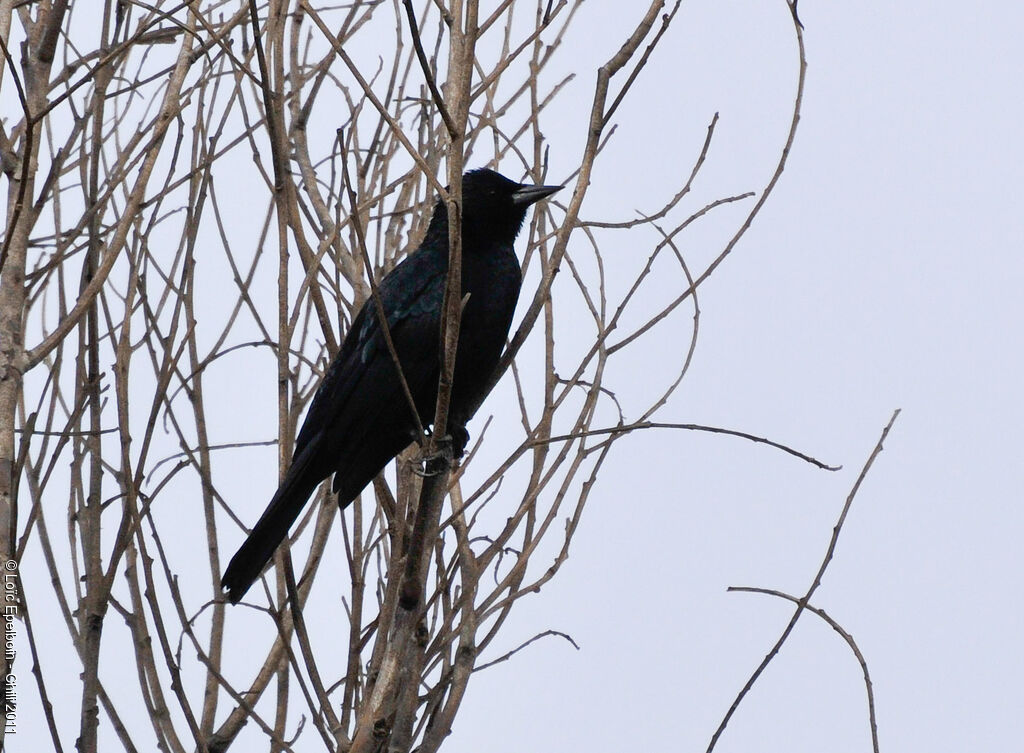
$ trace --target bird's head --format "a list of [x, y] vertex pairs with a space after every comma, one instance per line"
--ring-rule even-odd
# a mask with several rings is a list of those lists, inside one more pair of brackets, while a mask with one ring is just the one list
[[[517, 183], [490, 169], [482, 168], [464, 173], [462, 188], [463, 237], [467, 240], [486, 238], [503, 243], [511, 243], [519, 233], [530, 205], [560, 190], [563, 186], [538, 185]], [[439, 202], [435, 210], [432, 225], [439, 220], [447, 225], [447, 211], [443, 202]]]

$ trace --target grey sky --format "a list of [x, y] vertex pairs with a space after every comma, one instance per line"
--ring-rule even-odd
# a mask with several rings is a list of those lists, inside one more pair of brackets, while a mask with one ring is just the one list
[[[451, 740], [451, 750], [703, 750], [731, 700], [789, 620], [790, 605], [762, 596], [726, 594], [727, 585], [763, 586], [801, 594], [810, 585], [847, 492], [894, 408], [904, 410], [856, 502], [816, 602], [854, 634], [873, 671], [882, 750], [1012, 750], [1019, 746], [1022, 694], [1021, 471], [1020, 325], [1024, 319], [1024, 227], [1018, 194], [1024, 166], [1021, 93], [1024, 65], [1018, 38], [1024, 7], [1015, 3], [804, 3], [801, 7], [809, 67], [802, 121], [786, 174], [752, 229], [701, 294], [701, 334], [694, 365], [668, 412], [670, 420], [708, 423], [762, 434], [845, 467], [838, 474], [825, 474], [777, 452], [723, 437], [684, 433], [634, 436], [615, 451], [561, 576], [520, 611], [504, 636], [509, 648], [545, 627], [569, 632], [582, 650], [550, 637], [476, 679]], [[690, 2], [634, 100], [593, 192], [613, 206], [644, 208], [640, 197], [672, 181], [671, 159], [686, 168], [710, 112], [721, 111], [720, 137], [709, 166], [730, 192], [748, 189], [784, 128], [796, 61], [781, 3]], [[857, 663], [837, 635], [817, 618], [808, 614], [732, 721], [718, 751], [870, 751], [863, 685]], [[599, 2], [582, 21], [601, 30]], [[636, 251], [605, 246], [606, 258]], [[649, 97], [648, 121], [633, 117]], [[557, 153], [558, 132], [547, 133]]]

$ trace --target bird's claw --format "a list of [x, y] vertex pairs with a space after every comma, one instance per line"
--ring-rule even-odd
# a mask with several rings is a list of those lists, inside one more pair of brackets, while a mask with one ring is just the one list
[[[469, 441], [469, 434], [465, 426], [460, 426], [450, 429], [450, 433], [435, 439], [436, 446], [450, 445], [452, 449], [452, 457], [457, 460], [462, 458], [465, 453], [465, 449]], [[424, 457], [424, 461], [436, 458], [440, 454], [440, 450], [436, 453]], [[425, 434], [429, 437], [433, 437], [433, 431], [429, 428], [425, 428]]]
[[[438, 471], [429, 471], [424, 468], [414, 467], [410, 470], [413, 474], [422, 478], [426, 478], [438, 475]], [[424, 462], [428, 461], [425, 457]]]
[[433, 462], [448, 457], [452, 460], [460, 460], [464, 454], [466, 445], [469, 439], [468, 431], [463, 427], [453, 428], [450, 434], [434, 438], [434, 444], [437, 449], [433, 452], [424, 454], [421, 458], [423, 469], [414, 469], [414, 473], [422, 477], [436, 475], [435, 471], [425, 470]]
[[424, 454], [419, 458], [420, 466], [412, 469], [414, 474], [423, 478], [435, 476], [441, 471], [436, 469], [431, 470], [431, 467], [436, 461], [443, 460], [447, 457], [451, 459], [447, 452], [445, 445], [451, 444], [451, 437], [447, 436], [436, 438], [437, 449], [433, 452]]

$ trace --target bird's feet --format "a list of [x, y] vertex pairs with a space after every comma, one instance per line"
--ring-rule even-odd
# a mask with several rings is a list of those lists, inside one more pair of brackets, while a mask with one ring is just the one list
[[[454, 459], [459, 459], [463, 456], [470, 437], [468, 431], [464, 425], [450, 427], [449, 434], [436, 438], [436, 443], [439, 447], [445, 444], [449, 444], [452, 449], [452, 454]], [[428, 437], [433, 437], [433, 433], [431, 427], [424, 430]]]
[[[464, 426], [457, 426], [452, 428], [450, 433], [443, 436], [434, 438], [436, 450], [432, 453], [425, 454], [422, 459], [425, 469], [429, 469], [433, 462], [445, 458], [450, 447], [450, 458], [455, 461], [462, 458], [469, 440], [469, 434]], [[434, 475], [430, 470], [416, 471], [422, 476]]]

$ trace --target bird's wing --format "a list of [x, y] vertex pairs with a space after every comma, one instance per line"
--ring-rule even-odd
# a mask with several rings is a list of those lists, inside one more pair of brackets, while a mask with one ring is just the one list
[[[338, 354], [329, 368], [312, 402], [296, 441], [296, 455], [319, 434], [333, 438], [365, 433], [373, 427], [382, 409], [407, 410], [405, 398], [378, 319], [375, 301], [371, 297], [361, 307]], [[436, 382], [437, 343], [446, 269], [438, 254], [430, 254], [420, 251], [410, 256], [393, 270], [380, 284], [379, 290], [392, 340], [403, 366], [403, 372], [415, 397], [432, 378]]]

